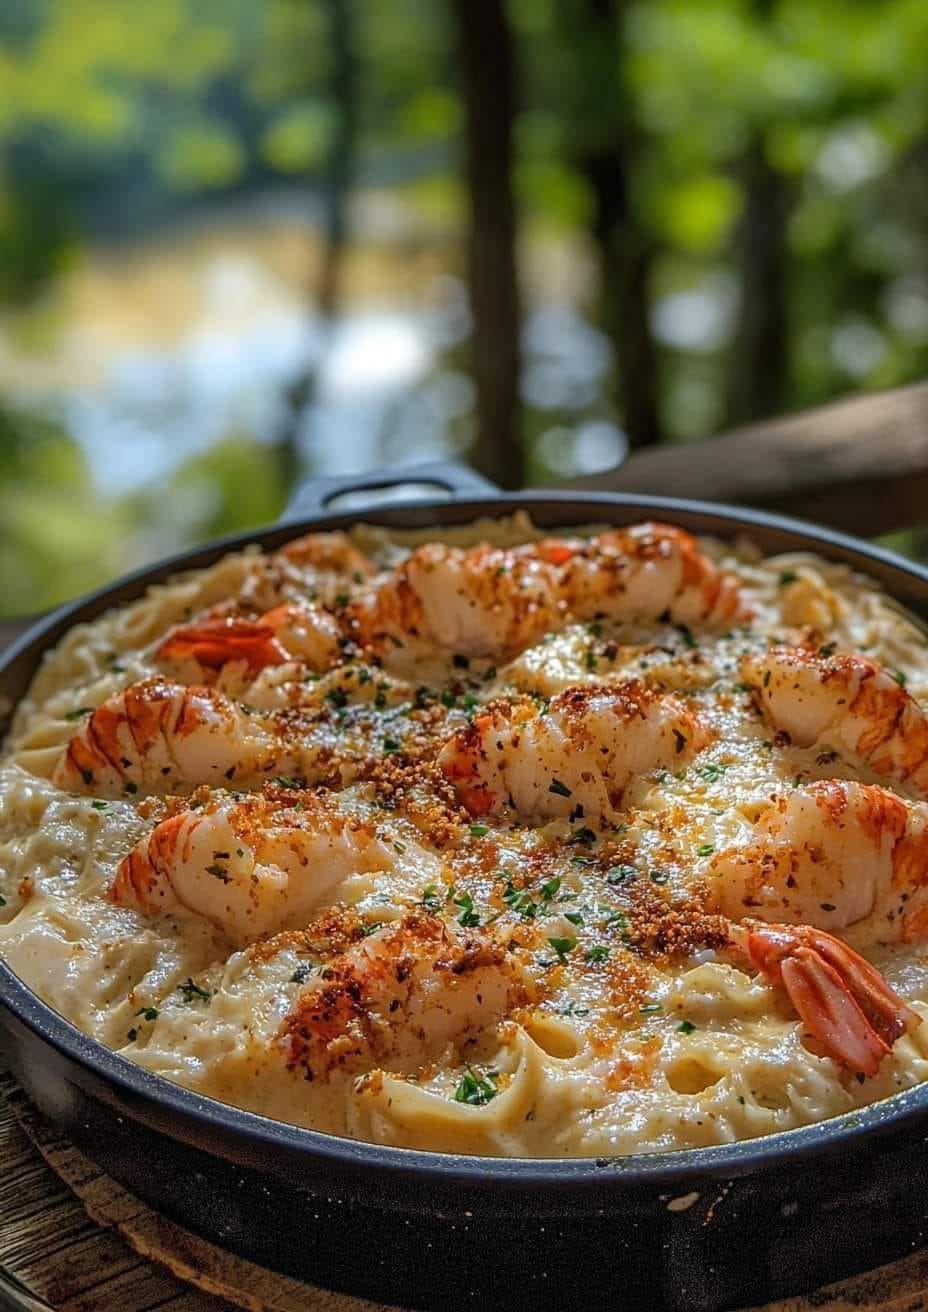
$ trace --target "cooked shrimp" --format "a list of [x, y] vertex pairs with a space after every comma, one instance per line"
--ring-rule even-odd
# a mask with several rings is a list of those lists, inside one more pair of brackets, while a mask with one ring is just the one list
[[218, 782], [253, 773], [274, 762], [274, 740], [224, 695], [201, 685], [188, 687], [156, 677], [135, 684], [111, 696], [95, 710], [72, 737], [55, 770], [53, 780], [60, 788], [107, 797], [147, 790], [169, 791], [172, 787]]
[[560, 589], [569, 610], [579, 620], [601, 617], [614, 620], [656, 619], [666, 613], [671, 622], [687, 624], [727, 622], [737, 617], [742, 607], [738, 583], [701, 550], [696, 539], [685, 531], [666, 524], [652, 522], [604, 532], [585, 544], [572, 542], [561, 572]]
[[516, 652], [572, 619], [585, 620], [602, 617], [614, 620], [655, 619], [665, 613], [677, 623], [710, 622], [731, 619], [739, 610], [740, 600], [736, 582], [700, 551], [694, 537], [667, 525], [649, 524], [603, 533], [589, 542], [578, 539], [551, 539], [506, 550], [486, 544], [467, 550], [432, 543], [415, 550], [372, 595], [351, 607], [349, 618], [362, 642], [376, 644], [389, 635], [404, 642], [410, 635], [471, 656], [498, 657]]
[[277, 552], [274, 558], [275, 563], [285, 562], [289, 565], [311, 575], [316, 582], [330, 583], [339, 591], [343, 590], [346, 578], [350, 578], [356, 583], [361, 583], [374, 573], [374, 567], [370, 560], [352, 543], [348, 535], [339, 531], [320, 533], [309, 533], [288, 543]]
[[825, 1053], [856, 1074], [871, 1077], [877, 1074], [881, 1063], [899, 1036], [921, 1024], [921, 1016], [898, 996], [875, 967], [838, 938], [808, 925], [762, 924], [748, 922], [733, 929], [732, 945], [772, 982], [783, 987], [804, 1024]]
[[308, 793], [281, 801], [259, 795], [237, 801], [223, 799], [206, 810], [187, 810], [163, 820], [121, 861], [109, 897], [119, 905], [134, 905], [148, 912], [168, 912], [182, 906], [216, 923], [237, 944], [248, 943], [287, 924], [302, 924], [339, 883], [353, 874], [391, 868], [396, 859], [375, 835], [374, 827], [339, 811]]
[[630, 779], [653, 769], [681, 765], [706, 743], [706, 732], [684, 702], [671, 694], [661, 694], [634, 679], [611, 687], [575, 687], [558, 694], [542, 714], [529, 704], [514, 708], [503, 705], [479, 715], [447, 743], [439, 758], [447, 776], [453, 780], [466, 807], [475, 815], [498, 811], [508, 804], [523, 818], [541, 820], [567, 815], [581, 805], [584, 815], [608, 814], [616, 808]]
[[322, 607], [299, 602], [280, 604], [256, 620], [227, 617], [206, 618], [196, 623], [177, 627], [158, 647], [155, 654], [161, 664], [181, 669], [191, 663], [199, 680], [207, 672], [217, 672], [230, 665], [241, 666], [243, 673], [252, 677], [265, 668], [295, 660], [314, 672], [322, 672], [337, 664], [341, 655], [339, 626], [334, 616]]
[[372, 1061], [393, 1071], [411, 1071], [444, 1053], [449, 1044], [478, 1036], [523, 999], [523, 977], [503, 946], [486, 931], [459, 933], [435, 916], [412, 914], [358, 943], [328, 963], [320, 975], [312, 977], [293, 1012], [285, 1021], [279, 1036], [291, 1067], [303, 1067], [307, 1079], [324, 1078], [336, 1070], [368, 1069]]
[[734, 917], [748, 913], [761, 919], [808, 923], [834, 931], [865, 921], [867, 931], [880, 942], [912, 941], [928, 935], [928, 804], [907, 802], [879, 786], [837, 780], [814, 782], [777, 799], [756, 825], [750, 843], [717, 854], [710, 869], [721, 908]]
[[800, 748], [820, 744], [856, 756], [878, 774], [899, 783], [921, 795], [928, 796], [928, 715], [895, 677], [870, 658], [855, 654], [824, 655], [800, 648], [778, 646], [759, 656], [747, 656], [742, 665], [743, 679], [753, 687], [760, 705], [774, 726]]
[[559, 621], [556, 569], [543, 559], [522, 549], [499, 549], [485, 544], [467, 551], [438, 544], [428, 544], [415, 550], [372, 595], [349, 608], [349, 620], [364, 645], [379, 645], [388, 635], [404, 643], [411, 637], [431, 641], [444, 648], [469, 655], [491, 657], [529, 645]]

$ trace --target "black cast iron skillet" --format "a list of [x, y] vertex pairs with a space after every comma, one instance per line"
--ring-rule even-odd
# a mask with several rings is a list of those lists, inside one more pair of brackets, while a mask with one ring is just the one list
[[[319, 1284], [398, 1304], [446, 1310], [510, 1306], [557, 1310], [592, 1305], [623, 1309], [715, 1310], [761, 1303], [872, 1267], [928, 1242], [928, 1084], [855, 1113], [792, 1132], [717, 1148], [611, 1159], [503, 1160], [426, 1153], [357, 1143], [270, 1121], [199, 1096], [144, 1071], [75, 1030], [0, 963], [0, 1045], [13, 1072], [40, 1108], [113, 1176], [170, 1217], [253, 1260]], [[453, 466], [430, 465], [359, 478], [325, 480], [302, 488], [281, 525], [210, 544], [145, 569], [57, 612], [26, 633], [0, 660], [0, 695], [12, 705], [24, 693], [41, 657], [72, 625], [132, 598], [181, 569], [208, 566], [228, 550], [255, 541], [271, 549], [306, 530], [348, 528], [360, 515], [330, 509], [330, 501], [347, 492], [421, 481], [445, 490], [451, 498], [393, 504], [362, 512], [366, 522], [399, 527], [446, 526], [525, 509], [546, 529], [597, 521], [621, 524], [656, 516], [698, 533], [750, 536], [767, 553], [807, 548], [867, 572], [923, 619], [928, 620], [928, 571], [861, 542], [785, 518], [711, 504], [635, 496], [559, 493], [500, 494], [474, 474]]]

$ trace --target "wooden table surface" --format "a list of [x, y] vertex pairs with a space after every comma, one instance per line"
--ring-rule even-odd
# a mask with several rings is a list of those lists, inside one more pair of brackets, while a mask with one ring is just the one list
[[[232, 1303], [191, 1289], [160, 1266], [136, 1255], [114, 1230], [103, 1228], [89, 1218], [81, 1202], [53, 1173], [18, 1125], [8, 1098], [18, 1092], [12, 1079], [0, 1065], [0, 1263], [36, 1294], [60, 1312], [152, 1312], [234, 1312]], [[6, 1306], [0, 1293], [0, 1307]]]

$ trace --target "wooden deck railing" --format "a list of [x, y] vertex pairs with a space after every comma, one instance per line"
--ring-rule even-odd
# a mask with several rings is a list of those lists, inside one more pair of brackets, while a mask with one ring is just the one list
[[[928, 526], [928, 382], [890, 391], [849, 398], [793, 416], [770, 420], [697, 443], [656, 447], [634, 455], [618, 469], [571, 481], [570, 487], [682, 496], [779, 510], [868, 537], [920, 525]], [[0, 620], [0, 648], [25, 625], [20, 620]]]
[[928, 523], [928, 382], [891, 391], [859, 396], [788, 417], [769, 420], [698, 443], [661, 446], [633, 455], [618, 469], [571, 481], [571, 487], [692, 497], [779, 510], [863, 536], [872, 536]]

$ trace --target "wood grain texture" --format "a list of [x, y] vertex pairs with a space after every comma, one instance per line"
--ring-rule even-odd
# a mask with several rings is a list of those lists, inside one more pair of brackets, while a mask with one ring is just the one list
[[[26, 1101], [9, 1076], [0, 1069], [0, 1261], [37, 1295], [62, 1312], [144, 1312], [157, 1307], [165, 1312], [233, 1312], [234, 1304], [196, 1292], [163, 1268], [135, 1254], [114, 1229], [103, 1227], [91, 1219], [74, 1193], [50, 1169], [18, 1124], [15, 1108], [25, 1115]], [[84, 1178], [91, 1180], [96, 1169], [90, 1167]]]
[[380, 1305], [324, 1291], [266, 1270], [228, 1253], [155, 1213], [106, 1175], [68, 1141], [60, 1131], [39, 1114], [9, 1076], [0, 1071], [0, 1261], [33, 1292], [59, 1312], [150, 1312], [156, 1308], [179, 1312], [231, 1312], [239, 1307], [250, 1312], [395, 1312]]
[[870, 537], [926, 523], [928, 499], [928, 382], [886, 392], [857, 396], [795, 415], [768, 420], [698, 443], [665, 445], [632, 455], [621, 467], [570, 482], [572, 488], [697, 498], [778, 510], [862, 536]]

